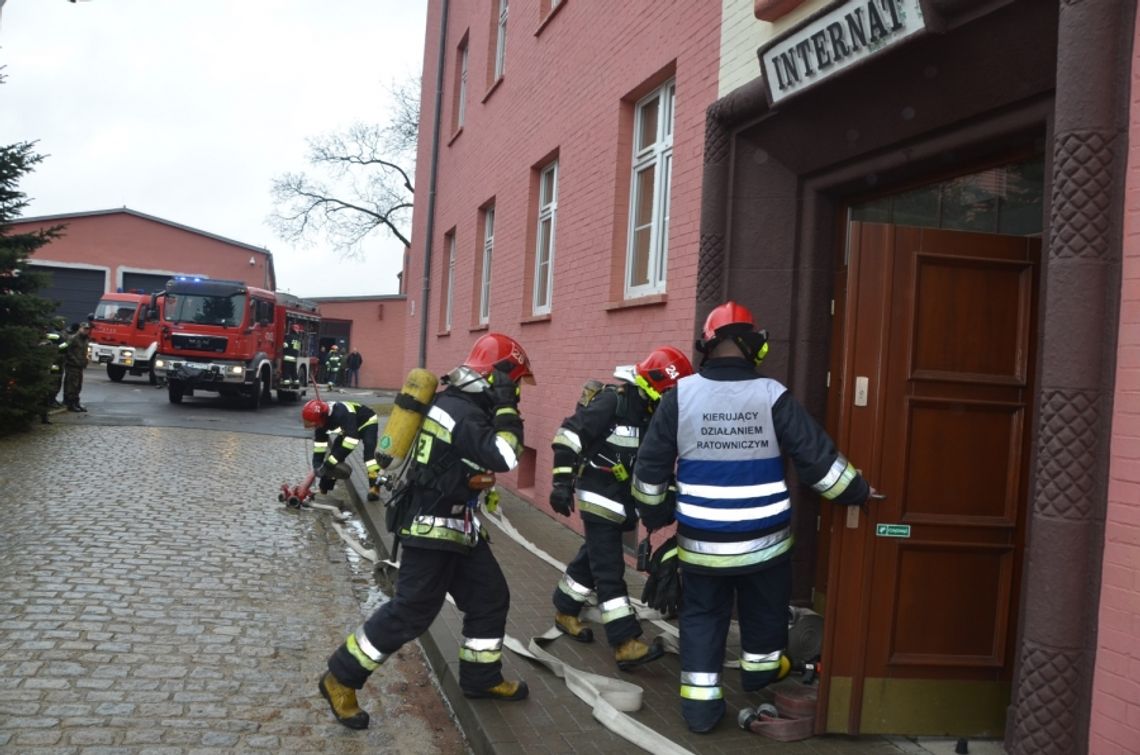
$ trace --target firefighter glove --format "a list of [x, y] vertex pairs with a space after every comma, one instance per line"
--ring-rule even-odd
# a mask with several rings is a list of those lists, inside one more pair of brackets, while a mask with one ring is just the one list
[[659, 611], [664, 616], [671, 617], [676, 615], [681, 601], [681, 581], [679, 568], [676, 537], [671, 537], [659, 546], [650, 559], [649, 566], [649, 575], [642, 594], [642, 601], [649, 607]]
[[520, 388], [511, 378], [509, 374], [496, 368], [488, 378], [492, 402], [495, 407], [502, 407], [507, 406], [512, 407], [517, 406], [520, 395]]
[[484, 494], [484, 508], [488, 513], [495, 514], [498, 508], [500, 501], [500, 494], [497, 488], [492, 487]]
[[574, 509], [574, 490], [572, 485], [555, 483], [550, 494], [550, 504], [552, 509], [557, 513], [563, 516], [570, 516]]

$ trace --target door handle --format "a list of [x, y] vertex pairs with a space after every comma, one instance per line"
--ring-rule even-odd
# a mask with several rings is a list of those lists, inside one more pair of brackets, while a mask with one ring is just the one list
[[[861, 506], [852, 505], [847, 507], [845, 526], [849, 529], [857, 529], [859, 525]], [[879, 501], [884, 500], [888, 497], [884, 492], [878, 491], [872, 487], [869, 499]]]

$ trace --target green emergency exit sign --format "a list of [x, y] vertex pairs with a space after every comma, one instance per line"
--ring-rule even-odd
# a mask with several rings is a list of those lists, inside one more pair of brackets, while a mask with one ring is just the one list
[[903, 524], [876, 524], [876, 535], [880, 537], [907, 538], [911, 537], [911, 526]]

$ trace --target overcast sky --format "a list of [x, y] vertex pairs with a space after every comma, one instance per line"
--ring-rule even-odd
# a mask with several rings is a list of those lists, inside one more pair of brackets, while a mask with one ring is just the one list
[[305, 170], [306, 138], [336, 131], [355, 122], [385, 123], [389, 116], [388, 93], [394, 82], [420, 76], [427, 0], [83, 0], [0, 0], [0, 63], [8, 80], [0, 88], [0, 145], [38, 139], [37, 151], [48, 156], [18, 187], [32, 200], [24, 217], [125, 207], [272, 251], [279, 288], [304, 296], [395, 294], [403, 249], [391, 236], [377, 232], [363, 261], [346, 261], [320, 242], [307, 249], [279, 240], [265, 220], [272, 213], [271, 180], [285, 172]]

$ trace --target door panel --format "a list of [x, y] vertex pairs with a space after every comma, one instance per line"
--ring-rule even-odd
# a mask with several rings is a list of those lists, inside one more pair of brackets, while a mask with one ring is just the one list
[[[832, 527], [828, 624], [837, 628], [830, 634], [831, 672], [827, 691], [827, 730], [857, 733], [995, 735], [1002, 730], [1011, 676], [1027, 485], [1027, 460], [1039, 239], [857, 222], [849, 224], [850, 258], [838, 429], [839, 443], [887, 499], [870, 503], [868, 517], [835, 521]], [[854, 376], [867, 377], [871, 388], [866, 406], [853, 406]], [[875, 524], [900, 525], [878, 534]]]

